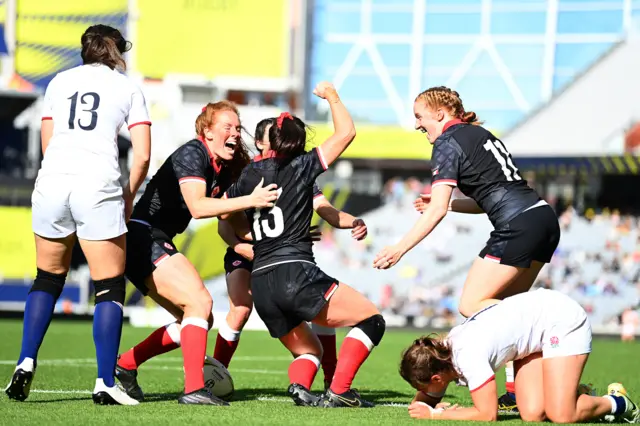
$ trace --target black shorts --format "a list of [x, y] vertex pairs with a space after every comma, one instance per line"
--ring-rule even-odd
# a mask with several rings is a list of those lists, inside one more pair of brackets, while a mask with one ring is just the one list
[[253, 262], [236, 253], [233, 249], [229, 247], [226, 252], [224, 259], [224, 265], [225, 271], [227, 275], [234, 271], [238, 269], [243, 269], [251, 272], [253, 268]]
[[143, 295], [147, 295], [148, 289], [145, 284], [145, 280], [153, 273], [156, 268], [162, 261], [178, 252], [172, 240], [162, 230], [134, 221], [129, 221], [127, 225], [128, 229], [126, 240], [126, 262], [125, 275]]
[[521, 213], [504, 226], [491, 232], [490, 238], [479, 255], [482, 258], [502, 264], [518, 267], [529, 268], [533, 260], [545, 263], [549, 263], [558, 245], [561, 233], [557, 216], [551, 207], [547, 205], [532, 208]]
[[338, 287], [338, 281], [327, 275], [316, 265], [306, 261], [294, 261], [253, 271], [251, 286], [254, 304], [257, 312], [267, 327], [272, 337], [277, 338], [283, 337], [304, 321], [311, 321], [318, 315]]

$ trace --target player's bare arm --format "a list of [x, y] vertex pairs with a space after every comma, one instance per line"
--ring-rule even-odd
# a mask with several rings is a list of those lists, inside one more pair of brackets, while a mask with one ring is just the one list
[[407, 252], [429, 235], [446, 215], [449, 209], [449, 204], [453, 190], [453, 187], [449, 185], [438, 185], [432, 188], [431, 201], [423, 214], [413, 227], [400, 242], [393, 246], [385, 247], [376, 257], [373, 264], [374, 268], [381, 269], [387, 269], [395, 265], [402, 257]]
[[43, 157], [49, 144], [51, 138], [53, 134], [54, 124], [52, 119], [48, 119], [46, 120], [42, 120], [41, 127], [41, 143], [42, 151]]
[[125, 216], [128, 221], [133, 209], [133, 202], [136, 194], [143, 182], [148, 172], [150, 162], [151, 146], [151, 133], [149, 124], [140, 124], [131, 128], [130, 131], [133, 155], [133, 162], [129, 174], [129, 178], [123, 189], [123, 197], [125, 201]]
[[[477, 214], [484, 214], [484, 212], [473, 199], [467, 197], [463, 198], [451, 199], [448, 210], [456, 213]], [[421, 194], [414, 202], [414, 207], [418, 212], [423, 213], [427, 208], [431, 200], [431, 194]]]
[[327, 199], [323, 197], [314, 202], [314, 209], [318, 214], [319, 216], [333, 227], [339, 229], [352, 229], [352, 237], [357, 240], [361, 240], [365, 238], [368, 231], [365, 222], [361, 219], [357, 218], [350, 214], [335, 208]]
[[277, 199], [276, 184], [271, 184], [264, 187], [262, 179], [250, 195], [229, 199], [218, 199], [207, 197], [205, 190], [207, 185], [203, 182], [186, 182], [180, 185], [182, 195], [192, 217], [196, 219], [209, 218], [246, 210], [253, 207], [260, 208], [266, 208], [273, 207], [273, 202]]
[[321, 82], [316, 87], [313, 92], [316, 96], [326, 100], [329, 104], [334, 127], [334, 133], [318, 148], [326, 167], [333, 163], [346, 149], [356, 136], [356, 132], [354, 124], [349, 112], [341, 101], [333, 84], [326, 82]]
[[[237, 236], [238, 228], [235, 219], [242, 214], [236, 214], [230, 216], [229, 220], [220, 220], [218, 223], [218, 233], [225, 243], [230, 247], [238, 254], [249, 260], [253, 260], [253, 247], [250, 243], [241, 241]], [[245, 239], [250, 240], [251, 238], [250, 232], [248, 234], [244, 235]]]

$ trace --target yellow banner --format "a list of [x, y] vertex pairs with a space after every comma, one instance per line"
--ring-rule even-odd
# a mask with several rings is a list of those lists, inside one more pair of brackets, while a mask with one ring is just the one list
[[0, 223], [4, 224], [2, 234], [2, 238], [0, 238], [0, 274], [6, 278], [20, 279], [26, 277], [30, 277], [34, 276], [36, 270], [35, 261], [35, 246], [31, 220], [31, 208], [4, 207], [0, 207]]
[[155, 0], [138, 0], [138, 11], [136, 49], [136, 69], [146, 77], [162, 79], [168, 73], [202, 74], [210, 78], [220, 76], [267, 77], [279, 78], [287, 76], [290, 26], [288, 20], [288, 0], [174, 0], [162, 2]]
[[[398, 127], [388, 126], [356, 125], [356, 138], [340, 158], [369, 159], [393, 159], [416, 160], [427, 160], [431, 158], [432, 147], [425, 134], [415, 130], [407, 130]], [[333, 125], [322, 124], [313, 126], [313, 138], [308, 147], [317, 146], [324, 142], [333, 132]]]

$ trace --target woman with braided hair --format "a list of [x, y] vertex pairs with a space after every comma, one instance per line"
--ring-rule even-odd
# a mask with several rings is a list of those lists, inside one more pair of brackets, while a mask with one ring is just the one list
[[[383, 249], [374, 259], [374, 268], [387, 269], [399, 262], [403, 255], [429, 235], [449, 211], [461, 213], [486, 213], [495, 229], [471, 267], [464, 285], [459, 305], [460, 313], [466, 317], [499, 300], [529, 290], [544, 264], [550, 261], [560, 239], [560, 230], [557, 217], [553, 210], [521, 176], [504, 144], [490, 132], [480, 125], [474, 112], [466, 111], [458, 93], [446, 87], [432, 87], [418, 95], [414, 103], [415, 128], [425, 133], [433, 146], [432, 157], [432, 192], [419, 198], [414, 205], [423, 214], [414, 226], [398, 244]], [[500, 408], [504, 410], [516, 410], [513, 371], [511, 365], [507, 370], [507, 394], [500, 398]], [[452, 191], [456, 187], [469, 198], [452, 199]]]

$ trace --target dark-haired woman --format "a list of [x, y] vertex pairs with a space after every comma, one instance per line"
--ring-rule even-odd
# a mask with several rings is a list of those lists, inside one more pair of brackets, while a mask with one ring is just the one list
[[[51, 320], [55, 304], [62, 291], [70, 265], [73, 246], [78, 240], [87, 259], [96, 294], [93, 328], [93, 335], [97, 354], [98, 376], [93, 392], [94, 403], [132, 405], [138, 404], [115, 385], [114, 373], [122, 326], [122, 307], [125, 295], [125, 244], [126, 224], [135, 195], [147, 173], [150, 153], [150, 122], [143, 94], [137, 86], [121, 72], [126, 69], [122, 54], [131, 47], [117, 29], [102, 25], [88, 27], [81, 39], [83, 65], [57, 74], [46, 88], [41, 134], [43, 158], [32, 196], [32, 219], [35, 238], [37, 274], [27, 298], [24, 315], [22, 348], [16, 369], [6, 392], [10, 398], [22, 401], [28, 397], [37, 364], [37, 354]], [[133, 164], [127, 184], [123, 188], [119, 183], [120, 173], [116, 140], [119, 129], [125, 122], [128, 126], [133, 147]]]
[[[402, 256], [429, 235], [449, 211], [464, 213], [486, 213], [495, 229], [472, 265], [465, 282], [459, 306], [460, 313], [467, 317], [489, 303], [529, 290], [544, 264], [550, 261], [560, 239], [560, 228], [554, 211], [522, 178], [504, 144], [491, 133], [479, 125], [475, 113], [466, 111], [457, 92], [445, 87], [435, 87], [422, 92], [414, 101], [415, 128], [426, 133], [433, 146], [432, 159], [432, 191], [417, 202], [418, 209], [424, 214], [400, 242], [393, 246], [384, 248], [374, 259], [374, 268], [387, 269], [398, 263]], [[507, 367], [507, 393], [501, 397], [501, 410], [515, 410], [515, 390], [513, 382], [513, 366]], [[451, 200], [453, 190], [456, 186], [469, 198]]]
[[[540, 289], [513, 296], [488, 306], [471, 316], [462, 324], [452, 329], [446, 339], [431, 336], [418, 339], [404, 352], [400, 366], [400, 375], [419, 392], [409, 407], [410, 417], [424, 419], [488, 421], [497, 421], [498, 408], [495, 372], [510, 360], [515, 363], [515, 384], [518, 394], [518, 405], [520, 416], [524, 421], [541, 422], [547, 420], [557, 423], [577, 423], [611, 416], [620, 421], [635, 423], [640, 419], [640, 409], [622, 392], [615, 390], [603, 398], [586, 394], [579, 383], [591, 349], [592, 334], [588, 318], [582, 307], [568, 296], [553, 290]], [[453, 381], [468, 387], [473, 401], [473, 407], [447, 409], [433, 408], [445, 393], [448, 384]]]
[[236, 106], [227, 100], [205, 106], [195, 122], [196, 138], [182, 145], [171, 154], [149, 182], [135, 208], [128, 226], [126, 276], [143, 294], [148, 296], [174, 316], [177, 321], [153, 332], [149, 337], [121, 356], [116, 367], [117, 377], [129, 396], [141, 401], [144, 396], [137, 382], [137, 370], [146, 360], [181, 346], [184, 360], [184, 392], [177, 401], [182, 404], [229, 405], [210, 393], [205, 387], [203, 372], [208, 331], [212, 325], [212, 299], [197, 271], [190, 261], [176, 249], [172, 239], [185, 230], [192, 218], [208, 218], [256, 207], [271, 207], [277, 196], [274, 185], [263, 187], [259, 181], [246, 196], [232, 200], [219, 199], [249, 161], [248, 153], [240, 137], [241, 124]]
[[[315, 88], [314, 94], [328, 101], [335, 129], [333, 134], [318, 147], [306, 152], [306, 125], [298, 118], [283, 112], [269, 130], [272, 155], [246, 167], [239, 179], [227, 192], [227, 198], [240, 197], [248, 193], [254, 184], [261, 181], [278, 184], [279, 198], [272, 208], [249, 209], [246, 213], [250, 225], [255, 254], [251, 282], [253, 300], [257, 312], [266, 325], [272, 337], [280, 339], [286, 348], [296, 357], [289, 367], [289, 393], [296, 404], [327, 407], [371, 407], [351, 386], [354, 377], [374, 346], [379, 344], [385, 331], [385, 321], [375, 306], [359, 292], [327, 275], [315, 264], [309, 230], [313, 209], [313, 186], [318, 176], [341, 155], [355, 137], [355, 126], [332, 84], [322, 82]], [[309, 389], [317, 372], [322, 352], [322, 346], [306, 321], [329, 327], [353, 327], [343, 342], [331, 385], [321, 398], [310, 393]]]
[[[224, 261], [230, 308], [225, 321], [219, 328], [213, 357], [228, 367], [238, 345], [241, 332], [251, 313], [253, 305], [251, 294], [251, 272], [253, 265], [253, 242], [246, 238], [249, 228], [244, 214], [240, 213], [231, 218], [218, 222], [218, 233], [229, 246]], [[316, 184], [313, 184], [313, 208], [319, 216], [332, 226], [341, 229], [352, 229], [351, 236], [359, 242], [367, 236], [367, 227], [363, 220], [335, 208], [324, 196]], [[317, 324], [311, 324], [311, 328], [322, 344], [323, 353], [320, 363], [323, 369], [325, 389], [330, 386], [336, 368], [337, 358], [335, 329], [321, 326]], [[272, 151], [269, 136], [270, 128], [276, 124], [276, 118], [262, 119], [257, 125], [254, 136], [255, 146], [259, 153], [254, 157], [253, 161], [259, 161], [270, 156]]]

